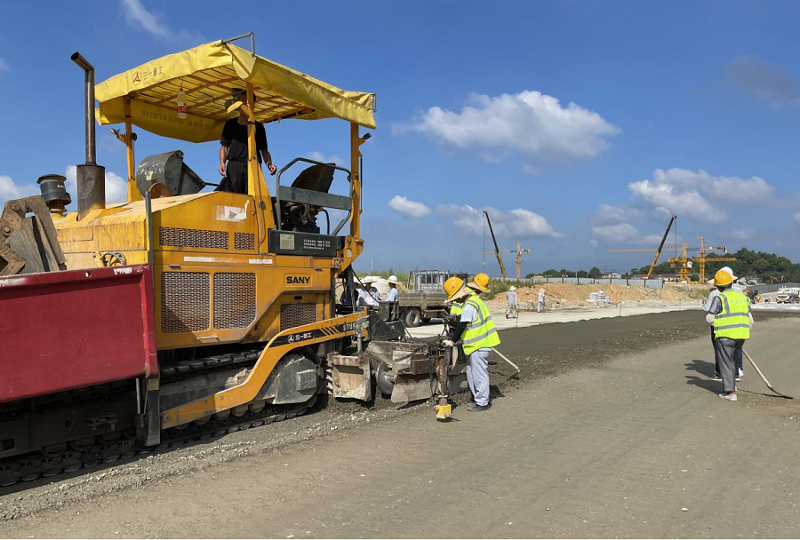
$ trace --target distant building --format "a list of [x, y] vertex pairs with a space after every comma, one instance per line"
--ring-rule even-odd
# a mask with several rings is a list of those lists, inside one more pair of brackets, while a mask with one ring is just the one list
[[617, 272], [610, 272], [602, 275], [603, 280], [604, 279], [620, 279], [622, 278], [622, 274]]
[[[666, 282], [677, 282], [678, 278], [677, 274], [652, 274], [649, 279], [660, 279]], [[646, 274], [636, 275], [632, 276], [632, 279], [648, 279]]]

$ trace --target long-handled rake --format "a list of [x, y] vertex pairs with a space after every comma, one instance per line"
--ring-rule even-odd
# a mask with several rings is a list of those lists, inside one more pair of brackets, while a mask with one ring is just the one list
[[781, 397], [788, 399], [794, 399], [794, 397], [781, 393], [774, 389], [754, 361], [747, 352], [742, 349], [743, 354], [745, 355], [753, 367], [759, 375], [765, 384], [772, 392]]
[[513, 367], [516, 371], [516, 373], [515, 373], [508, 378], [516, 378], [520, 375], [521, 371], [517, 365], [515, 364], [499, 351], [495, 348], [491, 349], [496, 353], [505, 361]]

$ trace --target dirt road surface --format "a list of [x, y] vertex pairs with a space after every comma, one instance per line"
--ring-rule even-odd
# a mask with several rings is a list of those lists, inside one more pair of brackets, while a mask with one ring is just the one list
[[[7, 537], [426, 537], [800, 537], [800, 402], [765, 396], [765, 386], [747, 365], [737, 404], [718, 399], [719, 384], [708, 380], [714, 362], [707, 334], [697, 311], [665, 314], [548, 325], [503, 332], [501, 350], [524, 368], [523, 379], [507, 382], [505, 364], [493, 365], [494, 407], [487, 413], [468, 413], [462, 405], [453, 412], [458, 421], [436, 424], [430, 406], [397, 409], [384, 402], [370, 409], [346, 403], [290, 422], [247, 431], [59, 481], [0, 494], [0, 536]], [[794, 337], [800, 328], [800, 319], [763, 316], [747, 349], [778, 390], [800, 396], [800, 381]]]

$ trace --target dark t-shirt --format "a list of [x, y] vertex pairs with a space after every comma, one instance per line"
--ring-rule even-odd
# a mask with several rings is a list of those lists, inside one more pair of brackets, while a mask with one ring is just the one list
[[[238, 122], [238, 118], [234, 118], [225, 123], [220, 141], [221, 146], [228, 147], [227, 161], [247, 161], [247, 125], [243, 125]], [[260, 151], [267, 150], [267, 141], [265, 129], [261, 123], [256, 122], [255, 127], [255, 138], [258, 161], [261, 162], [261, 158]]]

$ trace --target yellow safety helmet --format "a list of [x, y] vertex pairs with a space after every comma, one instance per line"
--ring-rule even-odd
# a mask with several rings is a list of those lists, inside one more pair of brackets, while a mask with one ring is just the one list
[[443, 286], [445, 292], [448, 296], [447, 301], [451, 301], [464, 287], [464, 280], [460, 278], [453, 276], [446, 280]]
[[715, 286], [723, 286], [730, 285], [733, 281], [732, 275], [728, 272], [724, 270], [720, 270], [716, 272], [714, 278], [714, 282]]
[[472, 282], [468, 283], [468, 287], [479, 290], [483, 292], [488, 292], [489, 290], [488, 286], [490, 277], [484, 273], [478, 273], [474, 278]]

